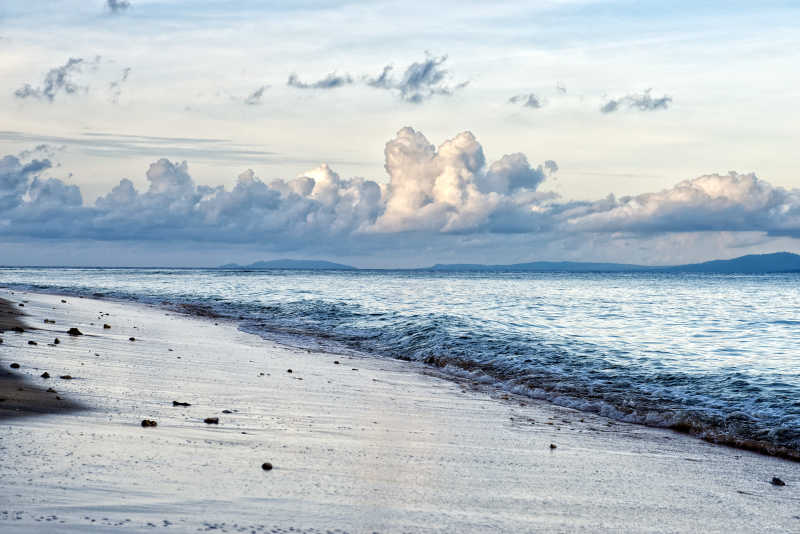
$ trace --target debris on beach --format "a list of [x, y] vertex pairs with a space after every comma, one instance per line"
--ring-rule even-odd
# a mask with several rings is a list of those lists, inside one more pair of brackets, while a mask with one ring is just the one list
[[130, 337], [129, 340], [130, 341], [132, 342], [135, 341], [135, 337]]
[[263, 468], [261, 469], [267, 471], [272, 470], [273, 466], [270, 462], [264, 462], [261, 467]]
[[287, 369], [287, 373], [291, 373], [293, 372], [292, 369]]
[[775, 486], [785, 486], [786, 484], [784, 481], [777, 477], [773, 477], [771, 481], [771, 484]]
[[26, 343], [28, 343], [28, 345], [32, 345], [35, 346], [39, 344], [36, 341], [30, 340]]
[[24, 331], [24, 329], [22, 327], [16, 326], [12, 328], [13, 331], [17, 333], [23, 333]]
[[54, 324], [57, 322], [54, 320], [45, 318], [43, 322], [46, 324]]
[[209, 424], [219, 424], [219, 418], [217, 417], [209, 417], [204, 419], [204, 423]]
[[74, 378], [70, 375], [68, 374], [66, 375], [61, 375], [60, 378], [66, 380], [70, 380]]
[[549, 446], [550, 450], [555, 449], [557, 448], [557, 445], [552, 443]]
[[103, 325], [104, 330], [105, 329], [109, 329], [112, 327], [109, 324], [105, 323]]
[[61, 299], [61, 303], [67, 303], [67, 301], [63, 299]]
[[51, 393], [56, 393], [56, 389], [55, 391], [52, 387], [46, 390], [46, 392]]
[[341, 363], [337, 360], [333, 362], [334, 364], [338, 365]]
[[79, 336], [84, 334], [78, 329], [79, 328], [74, 327], [73, 327], [69, 329], [67, 333], [72, 336]]
[[18, 306], [20, 307], [24, 307], [24, 304], [23, 303], [19, 303]]
[[233, 412], [232, 410], [226, 409], [221, 411], [223, 412], [221, 413], [226, 414], [232, 414]]
[[141, 421], [141, 426], [144, 427], [155, 427], [157, 426], [157, 422], [153, 420], [145, 419]]
[[191, 404], [187, 402], [173, 401], [172, 404], [174, 406], [183, 406], [187, 407], [192, 405]]
[[59, 338], [55, 338], [53, 344], [56, 345], [60, 344], [60, 342]]
[[50, 378], [50, 374], [46, 371], [40, 375], [41, 378], [48, 379]]
[[16, 369], [20, 368], [20, 364], [16, 363], [11, 363], [10, 366], [12, 369]]

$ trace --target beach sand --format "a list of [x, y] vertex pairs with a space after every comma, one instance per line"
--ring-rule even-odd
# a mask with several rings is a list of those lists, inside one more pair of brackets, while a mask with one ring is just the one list
[[[438, 376], [435, 371], [414, 363], [312, 352], [288, 348], [239, 331], [234, 324], [213, 319], [190, 317], [142, 305], [1, 290], [0, 295], [11, 303], [2, 312], [25, 310], [26, 317], [2, 313], [4, 330], [19, 320], [37, 329], [0, 334], [0, 376], [0, 459], [0, 532], [202, 531], [247, 532], [800, 532], [800, 464], [712, 444], [672, 431], [630, 425]], [[79, 327], [83, 336], [67, 336], [69, 327]], [[142, 428], [143, 418], [157, 421], [157, 427]], [[781, 478], [786, 486], [771, 485], [773, 476]], [[207, 417], [219, 417], [219, 424], [204, 424]], [[188, 402], [191, 406], [173, 406], [173, 401]], [[265, 461], [275, 468], [262, 470]]]

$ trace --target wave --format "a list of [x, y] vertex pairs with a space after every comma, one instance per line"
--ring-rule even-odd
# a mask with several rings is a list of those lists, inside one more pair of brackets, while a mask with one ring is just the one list
[[219, 297], [201, 298], [188, 294], [170, 296], [71, 286], [9, 284], [20, 289], [142, 302], [197, 316], [225, 318], [237, 321], [241, 330], [288, 345], [339, 353], [365, 354], [425, 363], [448, 375], [492, 385], [517, 394], [627, 422], [672, 429], [700, 437], [708, 441], [800, 461], [800, 401], [789, 386], [736, 372], [687, 373], [651, 365], [636, 366], [635, 356], [585, 342], [559, 337], [551, 332], [530, 331], [523, 334], [505, 324], [443, 313], [419, 312], [412, 309], [373, 311], [354, 303], [311, 299], [266, 303], [229, 301]]

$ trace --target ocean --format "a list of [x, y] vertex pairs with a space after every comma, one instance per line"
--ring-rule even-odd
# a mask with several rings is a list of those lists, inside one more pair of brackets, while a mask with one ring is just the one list
[[175, 269], [0, 268], [0, 285], [11, 288], [141, 302], [197, 314], [218, 316], [237, 320], [242, 330], [289, 345], [320, 350], [417, 361], [435, 367], [445, 373], [623, 421], [677, 429], [713, 441], [800, 460], [800, 274], [740, 275], [641, 273], [562, 273], [383, 271], [338, 271]]

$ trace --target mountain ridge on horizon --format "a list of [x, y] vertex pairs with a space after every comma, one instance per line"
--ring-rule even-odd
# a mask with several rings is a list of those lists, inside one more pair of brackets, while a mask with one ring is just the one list
[[[430, 267], [403, 269], [396, 270], [455, 272], [462, 271], [483, 272], [499, 271], [536, 272], [661, 272], [758, 273], [800, 272], [800, 255], [788, 252], [777, 252], [764, 254], [752, 254], [729, 259], [721, 259], [689, 264], [653, 266], [625, 263], [600, 262], [552, 261], [540, 261], [509, 264], [436, 264]], [[360, 268], [344, 264], [321, 260], [277, 259], [279, 260], [260, 261], [245, 265], [231, 263], [219, 266], [218, 269], [265, 269], [330, 270], [361, 270]]]

